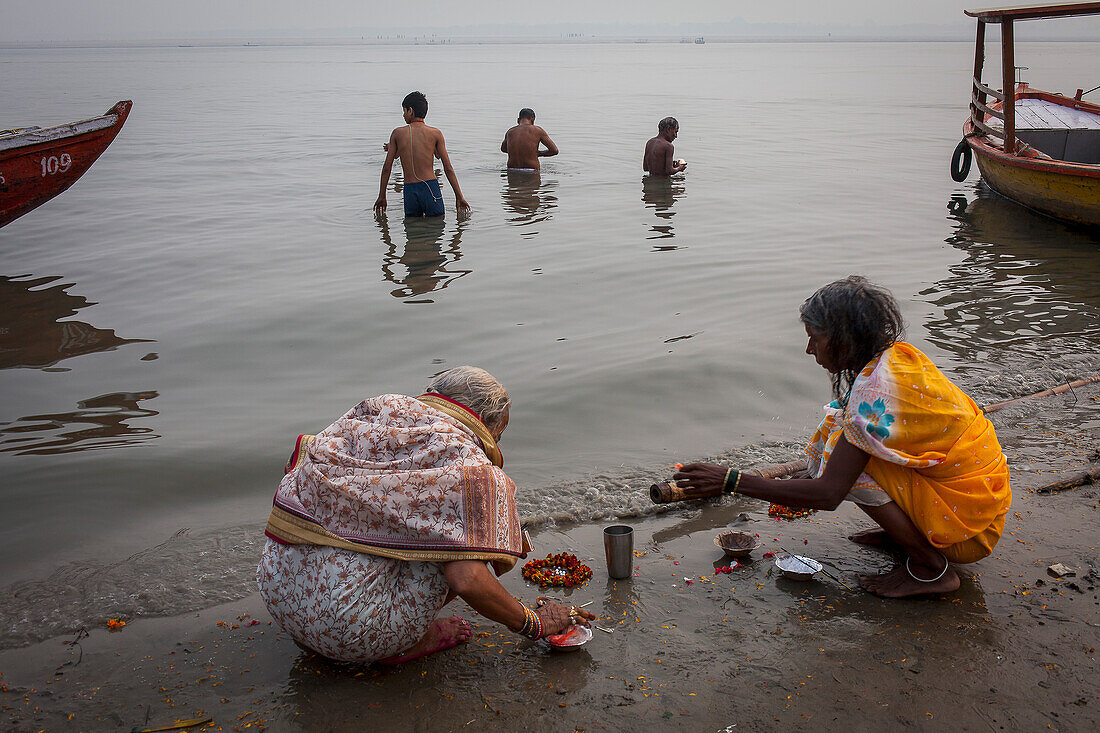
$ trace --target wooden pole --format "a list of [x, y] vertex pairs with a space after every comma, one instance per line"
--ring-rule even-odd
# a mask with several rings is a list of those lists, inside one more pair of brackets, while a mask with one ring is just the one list
[[1002, 75], [1004, 99], [1003, 103], [1004, 121], [1004, 152], [1009, 155], [1015, 155], [1014, 99], [1015, 95], [1015, 78], [1013, 21], [1007, 18], [1001, 20], [1002, 46]]
[[987, 105], [987, 98], [984, 92], [979, 89], [975, 82], [980, 82], [984, 65], [986, 23], [982, 20], [978, 20], [975, 47], [974, 70], [972, 84], [971, 118], [984, 122], [984, 114], [974, 104], [973, 97], [976, 93], [979, 102]]
[[981, 407], [986, 414], [998, 411], [1009, 405], [1025, 400], [1041, 397], [1054, 395], [1063, 393], [1072, 389], [1100, 382], [1100, 374], [1096, 374], [1070, 383], [1064, 384], [1033, 394]]
[[1046, 494], [1090, 484], [1100, 480], [1100, 467], [1093, 467], [1087, 470], [1068, 475], [1057, 481], [1036, 488], [1036, 493]]

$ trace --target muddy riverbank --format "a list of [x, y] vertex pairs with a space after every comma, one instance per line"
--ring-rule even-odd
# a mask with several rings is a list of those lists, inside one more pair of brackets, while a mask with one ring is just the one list
[[[892, 557], [848, 542], [846, 536], [867, 523], [852, 506], [790, 522], [768, 519], [766, 504], [748, 499], [726, 500], [635, 520], [636, 575], [621, 582], [605, 578], [599, 524], [546, 527], [533, 537], [539, 552], [573, 551], [597, 571], [587, 586], [559, 596], [591, 605], [605, 627], [583, 651], [559, 655], [479, 618], [460, 602], [453, 610], [475, 624], [475, 636], [467, 645], [391, 670], [336, 666], [303, 652], [273, 625], [257, 595], [183, 616], [134, 619], [116, 633], [97, 627], [74, 645], [75, 634], [0, 653], [2, 721], [9, 730], [114, 730], [211, 715], [207, 730], [345, 730], [367, 726], [397, 730], [621, 730], [664, 726], [672, 730], [875, 729], [905, 725], [962, 730], [1038, 729], [1083, 730], [1100, 726], [1100, 707], [1095, 698], [1100, 618], [1100, 541], [1096, 530], [1100, 492], [1095, 485], [1048, 496], [1034, 493], [1033, 488], [1090, 462], [1100, 429], [1100, 401], [1095, 389], [1010, 407], [992, 417], [1014, 468], [1014, 503], [1005, 534], [992, 557], [961, 569], [963, 587], [951, 596], [901, 602], [878, 599], [855, 589], [857, 573], [887, 569]], [[712, 543], [713, 535], [728, 525], [759, 533], [764, 545], [745, 566], [728, 575], [713, 572], [725, 562]], [[824, 576], [803, 584], [780, 577], [764, 554], [782, 547], [821, 559], [850, 589]], [[514, 571], [503, 578], [509, 590], [529, 602], [538, 594]], [[1076, 575], [1056, 579], [1046, 569], [1057, 561], [1076, 569]]]

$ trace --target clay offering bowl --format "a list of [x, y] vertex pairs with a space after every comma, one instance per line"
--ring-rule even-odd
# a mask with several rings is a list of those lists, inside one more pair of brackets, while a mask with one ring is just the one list
[[758, 538], [748, 532], [736, 531], [725, 531], [715, 536], [714, 544], [722, 550], [728, 557], [746, 557], [761, 544]]

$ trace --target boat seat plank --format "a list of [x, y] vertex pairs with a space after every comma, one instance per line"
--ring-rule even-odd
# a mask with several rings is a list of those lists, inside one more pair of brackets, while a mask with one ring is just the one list
[[1065, 130], [1078, 129], [1100, 130], [1100, 115], [1087, 111], [1071, 108], [1041, 99], [1027, 98], [1017, 100], [1015, 106], [1016, 129], [1061, 129]]

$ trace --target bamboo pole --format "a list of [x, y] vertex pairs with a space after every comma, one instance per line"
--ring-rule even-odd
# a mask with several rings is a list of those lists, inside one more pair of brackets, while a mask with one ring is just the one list
[[1100, 466], [1096, 466], [1084, 471], [1068, 475], [1057, 481], [1046, 484], [1035, 489], [1036, 493], [1047, 494], [1063, 490], [1070, 489], [1091, 484], [1100, 480]]
[[998, 411], [1009, 405], [1022, 401], [1035, 398], [1060, 394], [1075, 388], [1084, 386], [1100, 382], [1100, 374], [1095, 374], [1088, 377], [1069, 383], [1059, 385], [1053, 388], [1029, 395], [981, 407], [986, 414]]

